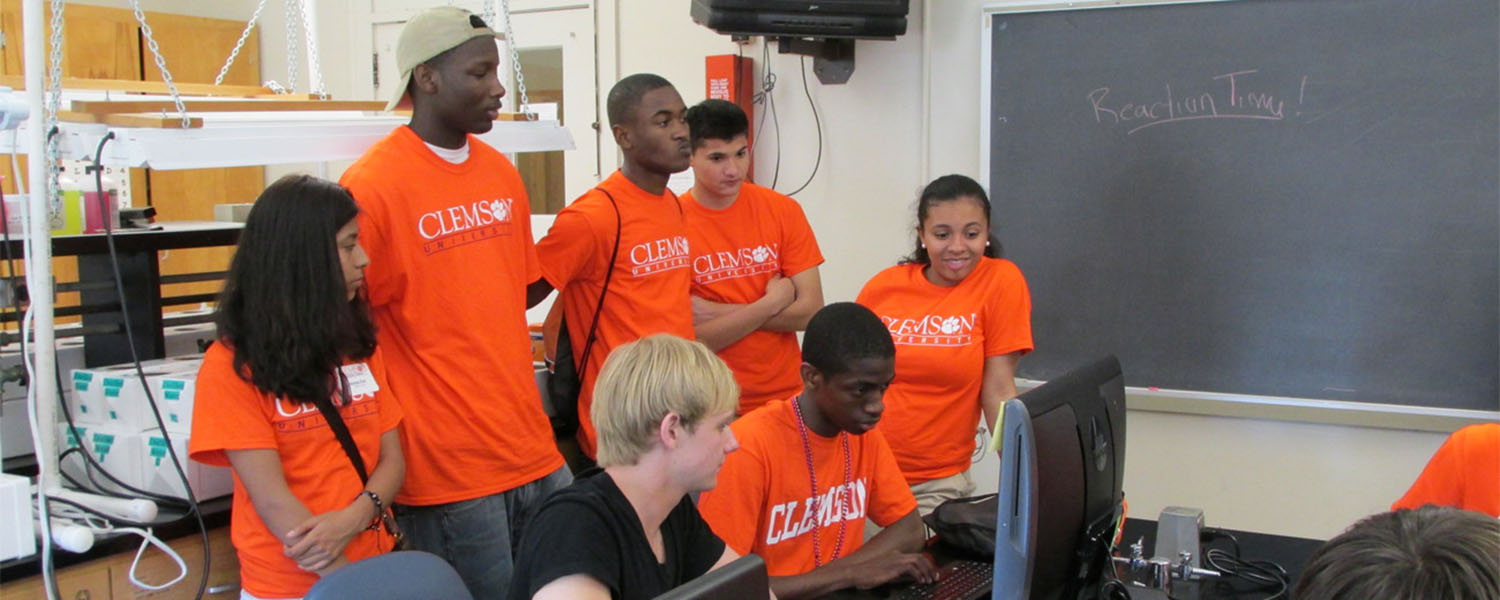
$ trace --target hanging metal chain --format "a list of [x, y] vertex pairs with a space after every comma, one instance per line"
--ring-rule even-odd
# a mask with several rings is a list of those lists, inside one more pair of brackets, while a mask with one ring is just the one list
[[482, 7], [482, 12], [481, 16], [487, 26], [493, 27], [495, 14], [495, 0], [484, 0]]
[[173, 103], [179, 114], [180, 126], [184, 129], [190, 128], [190, 123], [184, 103], [160, 52], [159, 46], [150, 27], [147, 23], [142, 9], [139, 0], [131, 0], [134, 15], [141, 27], [141, 31], [153, 56], [155, 64], [159, 70], [166, 85]]
[[300, 0], [286, 0], [285, 4], [287, 59], [287, 82], [286, 87], [290, 93], [295, 93], [297, 88], [298, 41], [299, 35], [298, 31], [300, 8], [301, 4]]
[[509, 0], [501, 0], [501, 7], [507, 45], [509, 46], [512, 63], [516, 75], [517, 89], [520, 100], [520, 111], [530, 119], [535, 117], [530, 110], [528, 97], [517, 46], [513, 32], [510, 15]]
[[61, 103], [62, 57], [64, 43], [63, 16], [64, 5], [63, 0], [52, 0], [50, 4], [51, 14], [50, 50], [46, 105], [43, 123], [48, 133], [46, 143], [45, 171], [47, 175], [45, 183], [45, 194], [49, 201], [49, 217], [52, 229], [60, 229], [63, 225], [62, 220], [63, 216], [60, 185], [60, 147], [62, 136], [59, 126], [59, 115]]
[[267, 0], [260, 0], [259, 4], [243, 30], [230, 54], [214, 80], [214, 84], [218, 85], [222, 83], [233, 63], [241, 51], [249, 35], [256, 25], [261, 14], [267, 3]]
[[327, 99], [328, 95], [323, 81], [318, 54], [317, 34], [311, 21], [311, 14], [306, 3], [311, 3], [315, 0], [304, 0], [301, 9], [302, 27], [305, 34], [309, 64], [310, 92], [322, 99]]

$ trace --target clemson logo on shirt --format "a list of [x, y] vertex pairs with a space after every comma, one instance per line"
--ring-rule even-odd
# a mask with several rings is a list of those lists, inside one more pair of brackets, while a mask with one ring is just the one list
[[[274, 402], [277, 416], [272, 420], [276, 430], [281, 433], [292, 433], [325, 427], [327, 424], [318, 408], [314, 404], [297, 402], [278, 396]], [[378, 413], [375, 405], [367, 400], [374, 398], [376, 394], [351, 393], [349, 404], [340, 408], [340, 414], [346, 422]], [[332, 397], [336, 407], [343, 403], [340, 393], [335, 392]]]
[[744, 247], [727, 251], [717, 251], [693, 257], [694, 283], [701, 284], [768, 273], [779, 272], [781, 267], [779, 260], [779, 241], [750, 247]]
[[892, 335], [894, 343], [901, 345], [949, 347], [969, 345], [973, 340], [972, 334], [977, 318], [977, 313], [970, 313], [966, 315], [928, 315], [916, 318], [899, 318], [888, 316], [880, 316]]
[[629, 257], [633, 264], [631, 269], [632, 275], [638, 277], [688, 266], [690, 255], [688, 238], [679, 235], [638, 244], [630, 249]]
[[771, 506], [768, 514], [765, 544], [770, 546], [802, 536], [814, 530], [844, 521], [864, 521], [868, 497], [866, 479], [862, 477], [854, 481], [833, 487], [821, 495], [782, 503]]
[[457, 205], [426, 213], [418, 217], [416, 224], [417, 233], [428, 242], [423, 244], [424, 251], [429, 255], [470, 243], [510, 234], [513, 214], [513, 198], [476, 201], [466, 205]]

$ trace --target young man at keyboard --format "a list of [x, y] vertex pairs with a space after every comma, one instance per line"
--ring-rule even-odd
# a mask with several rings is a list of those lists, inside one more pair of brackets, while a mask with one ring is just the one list
[[[925, 532], [916, 510], [917, 505], [881, 433], [874, 430], [883, 409], [882, 396], [894, 376], [894, 347], [888, 330], [870, 310], [853, 303], [836, 303], [819, 310], [808, 323], [802, 349], [803, 393], [789, 400], [773, 401], [734, 422], [732, 428], [741, 448], [727, 457], [715, 487], [701, 496], [698, 511], [735, 554], [753, 552], [764, 558], [776, 597], [787, 599], [811, 597], [846, 588], [871, 588], [902, 577], [924, 583], [936, 580], [936, 569], [921, 552]], [[866, 516], [886, 529], [864, 544], [863, 533]]]

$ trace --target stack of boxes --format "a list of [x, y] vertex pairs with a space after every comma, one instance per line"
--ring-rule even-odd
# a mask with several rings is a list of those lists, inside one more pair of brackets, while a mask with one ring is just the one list
[[[143, 380], [132, 365], [73, 369], [71, 376], [73, 392], [68, 406], [76, 428], [70, 432], [66, 423], [59, 424], [59, 441], [70, 447], [85, 445], [105, 469], [127, 484], [154, 493], [181, 498], [187, 497], [168, 450], [169, 441], [182, 465], [194, 494], [199, 501], [232, 493], [232, 478], [227, 468], [207, 466], [188, 460], [187, 443], [190, 434], [195, 379], [202, 357], [190, 356], [147, 361], [142, 364]], [[84, 482], [82, 461], [71, 458], [63, 463], [63, 471]], [[148, 391], [156, 403], [166, 435], [158, 425], [147, 397]]]

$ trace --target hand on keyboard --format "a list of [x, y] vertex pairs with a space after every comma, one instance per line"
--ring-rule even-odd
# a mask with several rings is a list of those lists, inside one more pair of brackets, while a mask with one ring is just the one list
[[910, 554], [893, 552], [872, 558], [854, 566], [855, 574], [855, 586], [860, 589], [869, 589], [904, 577], [915, 583], [932, 583], [938, 581], [937, 569], [931, 560], [923, 554]]
[[897, 590], [889, 597], [899, 600], [970, 600], [974, 598], [988, 598], [992, 587], [992, 568], [990, 564], [970, 561], [955, 561], [947, 564], [938, 570], [938, 579], [935, 583], [912, 585]]

